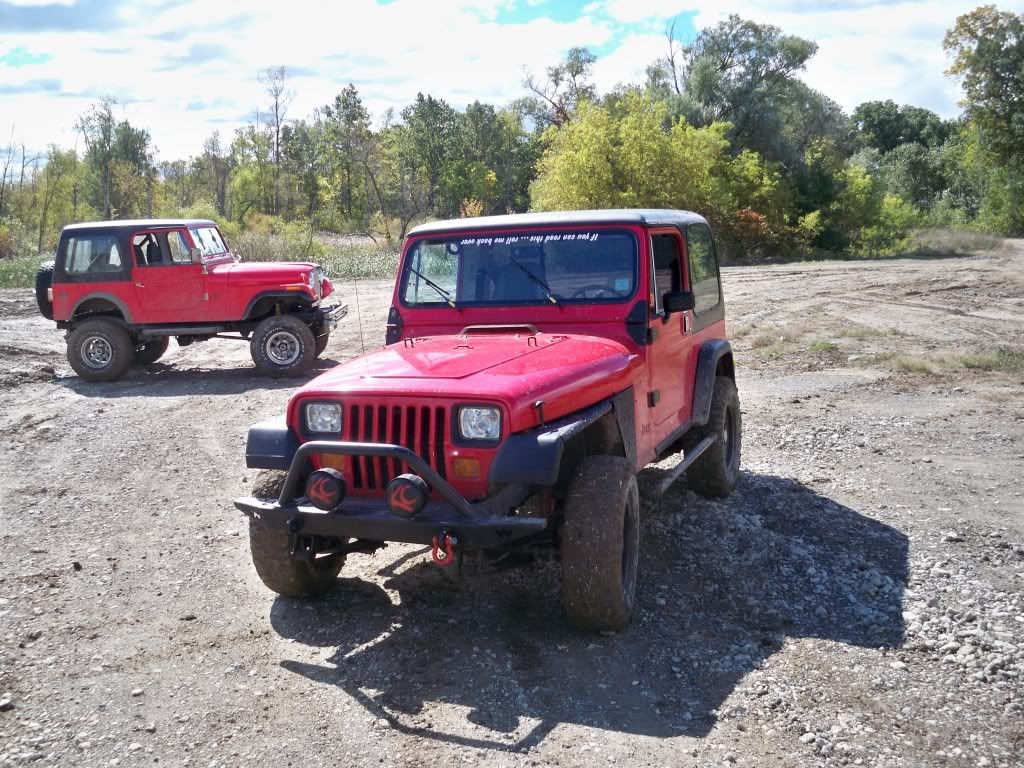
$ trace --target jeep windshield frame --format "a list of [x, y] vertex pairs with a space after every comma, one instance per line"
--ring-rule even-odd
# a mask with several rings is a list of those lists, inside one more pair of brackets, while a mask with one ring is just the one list
[[454, 232], [444, 235], [419, 237], [412, 240], [405, 251], [397, 289], [399, 303], [408, 308], [535, 306], [605, 304], [618, 304], [630, 301], [637, 294], [640, 278], [638, 237], [631, 228], [571, 227], [520, 229], [483, 232]]

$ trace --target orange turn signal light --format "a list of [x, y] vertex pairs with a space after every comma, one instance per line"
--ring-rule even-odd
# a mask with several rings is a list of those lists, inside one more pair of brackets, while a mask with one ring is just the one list
[[480, 467], [479, 460], [475, 458], [457, 457], [453, 461], [453, 467], [455, 476], [463, 479], [478, 479], [480, 476]]
[[345, 456], [334, 454], [321, 454], [319, 455], [321, 466], [323, 467], [336, 469], [341, 471], [345, 470]]

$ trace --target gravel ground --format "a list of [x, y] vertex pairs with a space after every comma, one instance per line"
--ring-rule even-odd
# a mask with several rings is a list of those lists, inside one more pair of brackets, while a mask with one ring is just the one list
[[[967, 258], [797, 265], [725, 269], [725, 288], [743, 406], [745, 470], [736, 493], [721, 502], [701, 499], [679, 482], [659, 499], [646, 498], [638, 609], [632, 626], [617, 636], [589, 635], [569, 629], [558, 606], [558, 562], [467, 573], [455, 584], [433, 566], [422, 547], [392, 546], [372, 556], [351, 556], [336, 591], [320, 604], [276, 598], [261, 585], [250, 564], [244, 521], [230, 504], [256, 477], [243, 466], [244, 435], [250, 423], [281, 412], [293, 384], [255, 376], [244, 344], [221, 340], [172, 350], [166, 359], [113, 384], [88, 385], [75, 378], [64, 358], [62, 335], [36, 315], [29, 291], [0, 291], [0, 537], [0, 765], [301, 765], [412, 766], [446, 764], [708, 766], [1024, 766], [1024, 498], [1024, 375], [963, 368], [961, 353], [1024, 345], [1024, 244], [1010, 243], [998, 251]], [[321, 370], [380, 342], [391, 286], [380, 281], [340, 286], [352, 311], [330, 346]], [[650, 492], [671, 461], [641, 473], [640, 489]]]

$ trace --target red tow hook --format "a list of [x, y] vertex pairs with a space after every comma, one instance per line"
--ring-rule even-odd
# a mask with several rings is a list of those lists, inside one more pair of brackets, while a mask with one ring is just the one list
[[443, 531], [438, 535], [434, 536], [432, 542], [432, 550], [431, 554], [433, 562], [441, 568], [447, 568], [456, 563], [457, 559], [455, 549], [458, 545], [458, 539]]

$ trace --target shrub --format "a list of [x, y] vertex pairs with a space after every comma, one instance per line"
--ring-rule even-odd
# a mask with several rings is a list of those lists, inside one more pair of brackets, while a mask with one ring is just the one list
[[37, 245], [33, 236], [25, 226], [15, 219], [6, 219], [0, 222], [0, 260], [16, 259], [20, 257], [35, 256]]

